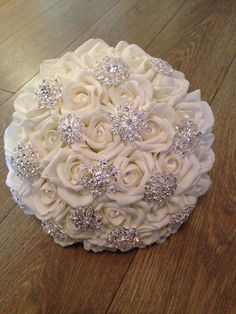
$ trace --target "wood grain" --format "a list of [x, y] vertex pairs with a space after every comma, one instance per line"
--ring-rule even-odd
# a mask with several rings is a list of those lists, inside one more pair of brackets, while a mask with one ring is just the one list
[[[235, 207], [235, 127], [236, 119], [235, 98], [235, 80], [236, 66], [235, 55], [236, 3], [232, 0], [111, 0], [73, 0], [48, 1], [0, 0], [0, 18], [3, 11], [8, 15], [6, 20], [3, 13], [0, 25], [0, 46], [0, 59], [1, 65], [0, 88], [16, 91], [27, 82], [37, 73], [39, 64], [43, 59], [56, 57], [68, 50], [73, 50], [90, 37], [100, 37], [112, 45], [123, 39], [138, 44], [151, 54], [166, 58], [177, 68], [186, 73], [193, 89], [200, 87], [204, 98], [211, 102], [216, 119], [214, 150], [216, 154], [216, 162], [212, 172], [213, 184], [207, 196], [201, 199], [189, 222], [174, 236], [162, 245], [123, 254], [102, 253], [98, 254], [88, 253], [79, 246], [64, 249], [55, 245], [51, 239], [44, 234], [36, 220], [31, 217], [24, 216], [17, 208], [4, 184], [7, 171], [4, 160], [2, 139], [0, 143], [1, 148], [0, 233], [0, 313], [89, 313], [163, 313], [192, 314], [210, 313], [233, 314], [234, 298], [235, 258], [233, 214]], [[0, 127], [1, 131], [1, 140], [5, 128], [11, 120], [12, 106], [16, 94], [5, 101], [0, 99], [1, 111]], [[25, 6], [25, 12], [20, 12], [18, 22], [15, 14], [23, 2]]]
[[1, 103], [5, 102], [8, 98], [12, 96], [12, 93], [6, 91], [0, 90], [0, 106], [1, 104]]

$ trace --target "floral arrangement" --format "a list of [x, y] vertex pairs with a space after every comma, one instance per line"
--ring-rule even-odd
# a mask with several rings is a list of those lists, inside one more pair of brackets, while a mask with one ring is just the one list
[[40, 78], [16, 98], [14, 106], [13, 120], [5, 132], [5, 155], [9, 171], [6, 183], [9, 187], [15, 200], [24, 213], [34, 215], [41, 221], [42, 227], [56, 242], [63, 246], [81, 242], [86, 250], [100, 251], [105, 250], [117, 250], [126, 251], [136, 247], [144, 247], [153, 243], [162, 243], [187, 220], [196, 204], [198, 197], [207, 191], [211, 183], [208, 173], [214, 162], [214, 154], [211, 148], [214, 138], [212, 131], [214, 120], [212, 112], [208, 104], [201, 100], [200, 90], [188, 93], [189, 83], [182, 72], [174, 70], [171, 65], [162, 59], [150, 56], [139, 47], [120, 41], [114, 49], [100, 39], [90, 39], [74, 52], [68, 52], [60, 58], [44, 61], [40, 67]]

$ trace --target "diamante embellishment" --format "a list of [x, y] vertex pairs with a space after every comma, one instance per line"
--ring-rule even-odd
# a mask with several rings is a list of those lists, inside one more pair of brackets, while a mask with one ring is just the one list
[[147, 127], [147, 118], [145, 112], [142, 111], [137, 109], [133, 103], [125, 103], [119, 106], [118, 106], [116, 114], [111, 117], [112, 123], [112, 131], [114, 134], [118, 134], [122, 137], [121, 138], [130, 142], [134, 141], [140, 138], [140, 134], [143, 129]]
[[59, 79], [51, 80], [47, 79], [49, 80], [43, 80], [41, 84], [38, 87], [35, 93], [35, 95], [37, 99], [38, 107], [41, 108], [46, 108], [50, 110], [51, 110], [55, 109], [56, 105], [61, 101], [62, 91], [61, 81]]
[[93, 162], [91, 161], [84, 163], [81, 181], [81, 185], [85, 188], [89, 190], [93, 197], [95, 198], [105, 193], [116, 192], [117, 190], [117, 183], [119, 171], [116, 167], [110, 165], [104, 156], [97, 161]]
[[64, 241], [66, 238], [66, 234], [62, 227], [58, 224], [56, 223], [55, 219], [51, 218], [48, 220], [43, 220], [42, 222], [42, 226], [44, 231], [51, 236], [56, 240], [60, 241]]
[[104, 85], [109, 87], [113, 85], [115, 86], [120, 84], [127, 80], [129, 76], [129, 68], [127, 64], [120, 58], [118, 58], [106, 56], [102, 59], [96, 62], [94, 70], [94, 74], [97, 79], [98, 80]]
[[198, 129], [197, 125], [192, 122], [194, 121], [188, 120], [182, 120], [181, 123], [176, 125], [176, 133], [173, 139], [172, 144], [170, 148], [170, 150], [177, 154], [179, 154], [183, 157], [188, 156], [192, 154], [198, 149], [201, 139], [202, 134]]
[[24, 210], [25, 208], [25, 207], [24, 203], [23, 203], [21, 198], [18, 193], [17, 193], [15, 189], [11, 188], [10, 190], [12, 194], [12, 196], [14, 200], [21, 209]]
[[67, 142], [69, 144], [73, 144], [79, 141], [81, 138], [84, 131], [84, 125], [81, 121], [78, 115], [73, 114], [69, 113], [62, 117], [59, 121], [58, 131], [59, 131], [61, 135], [61, 139], [63, 142]]
[[36, 177], [37, 176], [39, 171], [40, 163], [38, 159], [39, 155], [37, 152], [30, 143], [25, 145], [22, 141], [18, 141], [16, 148], [14, 149], [13, 156], [11, 156], [11, 164], [16, 173], [17, 177], [22, 180], [24, 179], [30, 182], [32, 182], [35, 176]]
[[140, 240], [140, 236], [138, 232], [135, 228], [128, 229], [124, 228], [117, 228], [110, 232], [107, 236], [106, 242], [113, 247], [120, 249], [130, 249], [136, 247]]
[[94, 231], [100, 228], [100, 227], [102, 223], [102, 217], [99, 212], [91, 207], [82, 207], [80, 208], [75, 210], [75, 212], [72, 216], [71, 218], [72, 222], [75, 226], [78, 229], [85, 232], [88, 231]]
[[175, 176], [171, 173], [156, 173], [148, 180], [145, 186], [144, 199], [145, 200], [150, 203], [157, 205], [155, 206], [160, 206], [163, 202], [169, 200], [173, 195], [177, 187], [177, 180]]
[[154, 72], [162, 73], [167, 75], [173, 72], [174, 71], [171, 65], [166, 61], [160, 58], [152, 57], [150, 56], [148, 59], [149, 62], [152, 66], [152, 70], [153, 68]]
[[196, 205], [188, 205], [181, 209], [179, 210], [175, 213], [170, 215], [169, 224], [169, 226], [173, 226], [177, 225], [182, 224], [187, 221], [190, 216], [191, 213], [195, 206]]

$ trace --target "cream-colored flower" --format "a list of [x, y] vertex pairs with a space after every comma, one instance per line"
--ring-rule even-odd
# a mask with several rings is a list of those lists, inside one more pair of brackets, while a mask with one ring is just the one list
[[191, 120], [197, 125], [200, 132], [204, 133], [211, 132], [212, 128], [214, 124], [214, 117], [211, 109], [207, 102], [203, 101], [201, 101], [201, 95], [199, 90], [197, 90], [191, 93], [190, 93], [183, 98], [180, 102], [175, 105], [176, 116], [177, 121], [179, 121], [186, 118]]
[[154, 161], [152, 155], [149, 153], [136, 150], [132, 146], [126, 148], [122, 153], [115, 158], [113, 163], [116, 168], [120, 169], [120, 176], [117, 187], [119, 192], [109, 194], [109, 197], [117, 202], [121, 206], [128, 204], [134, 203], [139, 201], [143, 198], [144, 192], [144, 186], [148, 179], [150, 177], [154, 167]]

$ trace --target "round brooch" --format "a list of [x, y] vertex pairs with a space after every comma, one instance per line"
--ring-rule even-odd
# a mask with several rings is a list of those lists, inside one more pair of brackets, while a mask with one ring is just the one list
[[[141, 248], [154, 243], [161, 243], [178, 230], [181, 225], [187, 221], [196, 205], [199, 196], [206, 193], [211, 183], [208, 173], [214, 162], [214, 154], [211, 148], [214, 138], [212, 131], [214, 119], [210, 106], [201, 99], [200, 91], [188, 92], [189, 83], [183, 74], [161, 58], [150, 56], [138, 46], [122, 42], [113, 48], [100, 39], [91, 39], [74, 52], [55, 60], [47, 60], [41, 64], [39, 78], [32, 88], [19, 95], [14, 104], [15, 110], [12, 121], [5, 132], [5, 155], [9, 171], [6, 183], [9, 187], [15, 201], [24, 213], [34, 215], [41, 223], [42, 230], [62, 246], [66, 246], [81, 242], [86, 250], [91, 250], [95, 252], [106, 250], [113, 251], [119, 250], [123, 252], [136, 248]], [[66, 66], [70, 57], [70, 69]]]

